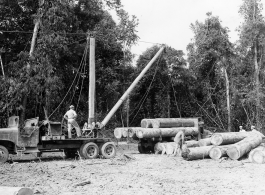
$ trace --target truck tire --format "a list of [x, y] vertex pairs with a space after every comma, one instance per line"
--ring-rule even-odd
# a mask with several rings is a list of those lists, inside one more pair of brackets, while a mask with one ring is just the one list
[[114, 158], [116, 155], [117, 150], [115, 144], [112, 142], [107, 142], [103, 144], [100, 148], [100, 153], [103, 157], [107, 159]]
[[9, 154], [9, 153], [6, 147], [5, 147], [1, 145], [0, 146], [0, 163], [4, 163], [8, 160]]
[[99, 153], [99, 148], [96, 144], [92, 142], [90, 142], [83, 144], [80, 148], [80, 153], [81, 157], [85, 158], [86, 159], [93, 159], [97, 157]]

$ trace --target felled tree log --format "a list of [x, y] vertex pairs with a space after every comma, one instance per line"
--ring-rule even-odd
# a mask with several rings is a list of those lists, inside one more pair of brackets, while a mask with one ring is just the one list
[[248, 133], [246, 132], [230, 132], [228, 133], [216, 133], [212, 135], [211, 139], [211, 143], [214, 145], [219, 146], [217, 145], [222, 145], [233, 144], [238, 142], [242, 140], [248, 136]]
[[212, 145], [211, 142], [211, 138], [207, 138], [203, 139], [200, 139], [198, 142], [199, 146], [202, 147], [200, 146], [205, 146]]
[[176, 148], [176, 143], [174, 142], [159, 142], [155, 144], [154, 149], [155, 154], [161, 154], [163, 151], [164, 149], [165, 154], [169, 154], [167, 155], [173, 154], [174, 150], [175, 146]]
[[198, 119], [196, 118], [156, 118], [155, 120], [158, 122], [154, 122], [153, 120], [153, 128], [164, 128], [181, 127], [193, 127], [198, 126]]
[[265, 163], [265, 148], [261, 149], [263, 150], [259, 150], [255, 151], [252, 158], [254, 163], [263, 164]]
[[213, 146], [212, 145], [210, 146], [196, 147], [192, 148], [188, 148], [184, 151], [182, 153], [182, 157], [186, 160], [193, 160], [209, 158], [209, 152]]
[[233, 145], [224, 145], [222, 146], [215, 146], [209, 151], [209, 155], [211, 159], [217, 160], [221, 158], [222, 157], [228, 156], [227, 155], [227, 149]]
[[144, 128], [153, 128], [153, 124], [154, 125], [158, 126], [157, 125], [156, 123], [158, 123], [158, 121], [154, 119], [142, 119], [141, 122], [141, 127]]
[[[260, 163], [265, 156], [263, 156], [263, 152], [260, 153], [260, 151], [265, 151], [265, 145], [263, 142], [261, 145], [254, 149], [249, 152], [248, 158], [249, 162], [258, 163], [263, 164], [261, 163]], [[255, 155], [255, 159], [253, 159], [253, 157], [256, 152], [257, 152], [257, 155]]]
[[190, 141], [185, 141], [185, 143], [187, 147], [187, 148], [194, 147], [199, 147], [199, 142], [194, 140], [188, 140]]
[[249, 136], [238, 142], [232, 146], [228, 148], [227, 153], [227, 154], [231, 159], [236, 160], [238, 159], [249, 152], [253, 149], [260, 145], [262, 141], [262, 137], [261, 136], [254, 133], [249, 133], [248, 132]]
[[128, 128], [124, 128], [123, 133], [122, 131], [122, 136], [125, 137], [129, 136], [128, 135]]
[[185, 132], [185, 135], [198, 135], [198, 128], [192, 127], [180, 127], [176, 128], [142, 128], [136, 131], [136, 136], [141, 139], [142, 138], [147, 138], [164, 137], [174, 137], [178, 132], [183, 131]]
[[123, 132], [127, 130], [128, 132], [128, 128], [122, 127], [117, 127], [119, 128], [115, 128], [114, 131], [114, 136], [118, 139], [122, 138], [123, 136]]
[[0, 186], [0, 194], [3, 195], [33, 195], [33, 190], [29, 189], [31, 188], [18, 187], [14, 187]]
[[139, 127], [130, 127], [128, 130], [128, 136], [131, 138], [135, 139], [139, 139], [136, 135], [136, 131], [143, 128]]

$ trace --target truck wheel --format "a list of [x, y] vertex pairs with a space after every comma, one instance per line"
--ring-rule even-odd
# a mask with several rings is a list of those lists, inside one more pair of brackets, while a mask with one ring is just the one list
[[97, 157], [99, 153], [99, 148], [95, 143], [91, 142], [83, 144], [80, 148], [80, 155], [86, 159], [93, 159]]
[[140, 154], [146, 154], [147, 152], [147, 148], [144, 146], [143, 146], [141, 142], [139, 143], [138, 144], [138, 150]]
[[9, 156], [9, 152], [8, 152], [7, 148], [1, 145], [0, 146], [0, 163], [3, 163], [7, 161]]
[[77, 156], [77, 152], [74, 150], [64, 150], [64, 151], [66, 158], [75, 158]]
[[100, 153], [103, 157], [107, 159], [114, 158], [116, 154], [117, 149], [116, 148], [114, 143], [112, 142], [107, 142], [103, 144], [100, 148]]

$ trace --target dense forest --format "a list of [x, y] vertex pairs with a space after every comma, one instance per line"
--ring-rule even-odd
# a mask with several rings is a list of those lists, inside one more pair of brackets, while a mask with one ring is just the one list
[[[124, 9], [119, 0], [1, 0], [0, 5], [0, 52], [1, 56], [0, 95], [0, 126], [5, 127], [8, 116], [15, 115], [20, 115], [20, 122], [27, 118], [38, 117], [44, 121], [46, 109], [50, 120], [60, 121], [71, 104], [75, 105], [78, 115], [78, 121], [81, 125], [88, 119], [88, 93], [89, 73], [88, 69], [89, 59], [89, 37], [94, 36], [96, 41], [96, 120], [101, 121], [106, 115], [145, 66], [159, 50], [160, 45], [155, 45], [146, 50], [137, 60], [136, 65], [132, 63], [134, 56], [130, 51], [131, 46], [137, 43], [138, 39], [137, 31], [138, 19], [134, 16], [130, 16]], [[235, 43], [231, 43], [229, 39], [229, 29], [223, 26], [220, 17], [207, 12], [205, 21], [195, 21], [190, 26], [194, 35], [191, 41], [187, 46], [187, 60], [183, 51], [168, 46], [137, 86], [128, 99], [112, 118], [106, 128], [108, 130], [118, 126], [139, 126], [142, 118], [155, 118], [202, 117], [206, 128], [221, 131], [238, 131], [238, 126], [242, 125], [248, 130], [252, 124], [265, 133], [264, 87], [265, 81], [264, 67], [265, 63], [265, 20], [262, 14], [262, 4], [260, 0], [242, 0], [242, 5], [238, 11], [244, 22], [238, 25], [239, 40]], [[115, 10], [119, 22], [115, 22], [108, 10]], [[37, 42], [32, 43], [35, 37]]]

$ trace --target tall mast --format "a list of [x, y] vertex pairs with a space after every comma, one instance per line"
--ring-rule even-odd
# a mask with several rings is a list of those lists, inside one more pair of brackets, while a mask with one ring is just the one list
[[95, 39], [94, 37], [90, 37], [90, 51], [89, 68], [89, 97], [88, 101], [89, 107], [88, 113], [89, 112], [88, 120], [88, 124], [90, 125], [94, 122], [95, 122], [95, 86]]

